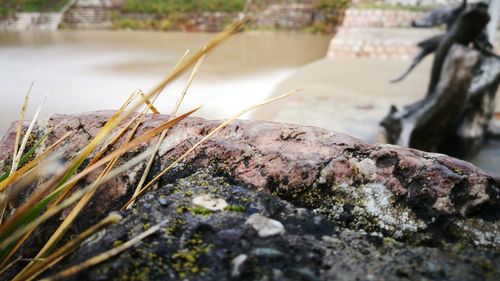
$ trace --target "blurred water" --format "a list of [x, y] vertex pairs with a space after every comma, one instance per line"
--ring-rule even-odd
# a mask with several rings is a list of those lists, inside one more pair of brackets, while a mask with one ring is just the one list
[[[377, 141], [378, 123], [386, 115], [391, 104], [403, 106], [423, 97], [427, 86], [432, 58], [427, 58], [404, 82], [391, 85], [387, 82], [407, 66], [408, 61], [340, 58], [334, 59], [324, 59], [330, 37], [298, 33], [253, 33], [237, 34], [206, 59], [185, 100], [183, 111], [203, 103], [203, 109], [196, 115], [213, 119], [227, 118], [251, 104], [296, 88], [303, 89], [300, 94], [285, 101], [254, 111], [249, 117], [263, 120], [296, 123], [321, 127], [339, 132], [343, 132], [371, 142]], [[51, 93], [43, 113], [69, 113], [118, 108], [134, 89], [148, 90], [164, 77], [188, 48], [194, 51], [210, 39], [213, 34], [109, 31], [71, 31], [39, 32], [0, 33], [0, 133], [17, 117], [26, 91], [36, 72], [40, 69], [33, 92], [32, 101], [28, 113], [32, 114], [47, 92]], [[472, 162], [492, 173], [500, 174], [500, 142], [489, 142]], [[162, 113], [169, 113], [187, 79], [186, 75], [166, 89], [165, 93], [158, 99], [156, 105]]]
[[[117, 109], [134, 89], [148, 90], [163, 78], [187, 49], [195, 51], [214, 36], [213, 34], [187, 33], [171, 33], [132, 31], [38, 31], [34, 32], [0, 33], [0, 131], [17, 118], [25, 94], [30, 83], [39, 71], [34, 88], [29, 113], [33, 113], [45, 94], [51, 93], [43, 113], [71, 113], [105, 109]], [[234, 36], [205, 60], [183, 106], [184, 110], [201, 104], [205, 107], [196, 115], [208, 118], [226, 118], [251, 104], [269, 97], [276, 85], [300, 66], [324, 57], [330, 37], [300, 33], [249, 32]], [[169, 113], [187, 79], [187, 74], [170, 86], [157, 102], [157, 106], [162, 113]]]

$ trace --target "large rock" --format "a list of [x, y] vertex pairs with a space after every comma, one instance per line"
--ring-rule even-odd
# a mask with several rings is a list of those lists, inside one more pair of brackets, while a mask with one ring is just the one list
[[[161, 261], [144, 261], [133, 249], [112, 262], [140, 262], [139, 268], [148, 267], [153, 275], [173, 279], [184, 276], [194, 276], [201, 280], [219, 280], [251, 268], [250, 279], [291, 277], [285, 266], [297, 262], [294, 268], [302, 278], [352, 280], [356, 278], [378, 280], [387, 274], [394, 279], [407, 275], [410, 280], [419, 280], [421, 275], [431, 279], [453, 280], [457, 276], [466, 276], [462, 280], [478, 280], [489, 276], [498, 277], [497, 265], [500, 248], [500, 186], [498, 180], [470, 164], [447, 156], [394, 146], [369, 144], [355, 138], [321, 129], [296, 125], [250, 121], [237, 121], [203, 144], [181, 165], [163, 177], [158, 184], [159, 190], [145, 194], [134, 211], [124, 213], [127, 219], [97, 242], [84, 247], [66, 261], [66, 266], [111, 246], [114, 239], [125, 240], [138, 233], [141, 219], [146, 226], [169, 217], [179, 229], [174, 234], [156, 235], [139, 248], [160, 255], [163, 271], [152, 268]], [[119, 208], [129, 199], [145, 165], [139, 166], [103, 186], [68, 233], [68, 238], [101, 219], [110, 211]], [[48, 128], [54, 128], [44, 146], [49, 145], [69, 131], [76, 132], [66, 143], [66, 157], [71, 157], [91, 139], [110, 116], [111, 112], [95, 112], [81, 115], [54, 115], [34, 133], [39, 135]], [[164, 168], [221, 122], [190, 118], [170, 130], [160, 150], [160, 156], [153, 164], [154, 174]], [[242, 213], [227, 211], [209, 211], [192, 201], [186, 193], [201, 198], [223, 199]], [[272, 227], [283, 226], [284, 230], [261, 238], [248, 219], [257, 212], [270, 219]], [[55, 226], [61, 217], [43, 226], [22, 252], [29, 257]], [[14, 129], [10, 128], [0, 145], [0, 158], [8, 159], [14, 141]], [[88, 279], [95, 279], [99, 276], [118, 276], [112, 271], [123, 266], [106, 264], [88, 273]], [[140, 134], [166, 121], [168, 116], [148, 116], [139, 130]], [[211, 258], [195, 265], [184, 263], [191, 246], [198, 257], [210, 254]], [[200, 245], [189, 242], [201, 222]], [[163, 245], [169, 239], [174, 244], [155, 250], [146, 244]], [[131, 158], [150, 144], [145, 144], [122, 158]], [[223, 241], [226, 231], [236, 245]], [[158, 207], [160, 197], [169, 204], [165, 207]], [[177, 216], [170, 217], [178, 212], [183, 224], [176, 224]], [[363, 264], [355, 268], [346, 267], [350, 263]], [[372, 235], [378, 239], [376, 245], [371, 245]], [[458, 265], [461, 271], [453, 272], [451, 268]], [[261, 260], [273, 260], [268, 265]], [[96, 171], [88, 180], [97, 177]], [[482, 252], [487, 247], [493, 252]], [[480, 266], [483, 260], [489, 266]]]
[[[200, 171], [188, 177], [180, 179], [144, 196], [131, 211], [124, 213], [125, 221], [98, 234], [60, 265], [53, 269], [52, 273], [81, 262], [99, 253], [117, 246], [153, 225], [168, 219], [164, 229], [118, 257], [76, 276], [71, 280], [275, 280], [444, 280], [494, 280], [500, 276], [500, 260], [498, 254], [454, 247], [443, 249], [408, 246], [380, 234], [346, 229], [320, 215], [305, 209], [298, 208], [271, 195], [256, 192], [250, 189], [228, 183], [225, 178], [211, 176], [205, 171]], [[248, 221], [257, 216], [267, 217], [284, 226], [284, 231], [263, 237]], [[211, 211], [197, 207], [193, 202], [193, 198], [206, 195], [214, 196], [227, 201], [232, 206], [222, 211]]]

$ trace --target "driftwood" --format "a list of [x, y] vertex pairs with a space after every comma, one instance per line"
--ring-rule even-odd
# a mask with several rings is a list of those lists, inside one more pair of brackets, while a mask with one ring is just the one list
[[427, 27], [438, 24], [447, 23], [447, 32], [443, 35], [435, 36], [419, 43], [421, 50], [414, 59], [408, 69], [398, 78], [391, 82], [399, 82], [411, 72], [425, 56], [435, 52], [428, 90], [425, 98], [406, 107], [400, 112], [393, 106], [387, 117], [381, 121], [381, 125], [385, 131], [385, 138], [387, 142], [411, 147], [429, 151], [436, 151], [459, 157], [465, 157], [473, 155], [482, 145], [488, 124], [494, 114], [494, 100], [500, 77], [500, 63], [497, 57], [493, 52], [485, 31], [489, 18], [486, 5], [482, 3], [467, 6], [466, 1], [457, 9], [444, 9], [432, 12], [421, 20], [412, 24], [417, 27]]

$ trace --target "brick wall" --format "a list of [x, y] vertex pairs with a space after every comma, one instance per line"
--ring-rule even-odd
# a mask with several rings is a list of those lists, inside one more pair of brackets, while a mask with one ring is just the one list
[[29, 29], [44, 30], [53, 30], [57, 29], [62, 17], [62, 13], [17, 13], [14, 18], [10, 18], [0, 21], [0, 30], [25, 30]]
[[[368, 58], [395, 59], [407, 60], [414, 56], [418, 50], [416, 46], [417, 43], [432, 36], [443, 33], [443, 29], [419, 29], [410, 27], [411, 21], [420, 17], [425, 13], [419, 12], [403, 10], [358, 9], [352, 8], [346, 11], [344, 22], [331, 42], [329, 48], [328, 57], [345, 57]], [[495, 42], [498, 51], [500, 45], [500, 41]]]
[[[99, 29], [120, 28], [124, 27], [133, 28], [216, 32], [221, 30], [231, 22], [242, 16], [244, 12], [223, 12], [179, 13], [166, 15], [131, 13], [125, 13], [121, 11], [123, 0], [72, 0], [68, 10], [61, 14], [62, 23], [51, 26], [51, 30], [59, 26], [72, 29]], [[344, 11], [325, 12], [317, 9], [315, 4], [317, 0], [252, 0], [247, 6], [245, 11], [253, 20], [249, 23], [250, 28], [263, 29], [303, 30], [309, 28], [316, 31], [334, 33], [342, 21]], [[18, 18], [0, 21], [0, 29], [11, 29], [18, 30], [36, 28], [46, 28], [42, 22], [47, 16], [34, 13], [28, 16], [20, 14]]]
[[367, 9], [347, 9], [345, 15], [343, 27], [410, 27], [411, 21], [420, 17], [424, 15], [424, 12], [419, 12], [404, 10], [397, 10]]
[[[311, 27], [321, 27], [323, 31], [332, 33], [335, 32], [342, 19], [344, 11], [339, 11], [333, 14], [325, 14], [315, 8], [315, 4], [316, 0], [253, 0], [246, 8], [246, 13], [252, 17], [253, 21], [249, 24], [251, 28], [258, 29], [271, 29], [300, 30]], [[151, 14], [141, 14], [133, 13], [126, 14], [120, 12], [121, 0], [78, 0], [76, 4], [67, 12], [64, 18], [64, 26], [68, 28], [108, 28], [113, 27], [113, 21], [126, 19], [139, 20], [159, 20], [168, 19], [169, 15], [163, 16]], [[173, 29], [191, 31], [206, 31], [213, 32], [222, 30], [227, 24], [237, 18], [242, 16], [242, 13], [235, 13], [217, 12], [213, 13], [205, 12], [203, 13], [195, 13], [176, 15]]]

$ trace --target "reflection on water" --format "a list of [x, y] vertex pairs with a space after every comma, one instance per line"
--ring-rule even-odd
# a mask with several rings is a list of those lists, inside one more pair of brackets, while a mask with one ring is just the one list
[[[68, 113], [117, 108], [134, 89], [149, 90], [168, 72], [187, 49], [196, 50], [211, 38], [212, 34], [111, 31], [69, 31], [0, 33], [0, 75], [2, 83], [0, 90], [2, 117], [0, 121], [0, 129], [4, 129], [12, 121], [16, 119], [26, 90], [39, 68], [39, 73], [33, 92], [31, 112], [46, 93], [51, 93], [44, 113]], [[274, 86], [300, 66], [325, 56], [329, 40], [327, 36], [293, 33], [243, 33], [233, 37], [205, 60], [186, 100], [184, 109], [201, 104], [206, 105], [198, 115], [209, 118], [224, 118], [255, 102], [266, 98], [272, 93]], [[172, 85], [158, 101], [158, 109], [167, 114], [184, 85], [186, 76]]]

